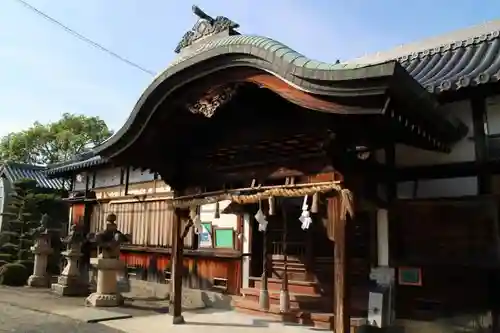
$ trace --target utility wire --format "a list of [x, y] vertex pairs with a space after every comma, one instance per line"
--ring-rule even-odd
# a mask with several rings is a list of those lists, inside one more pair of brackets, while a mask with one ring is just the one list
[[70, 34], [84, 42], [102, 51], [107, 53], [120, 61], [125, 63], [128, 65], [154, 76], [156, 73], [141, 66], [114, 52], [98, 43], [70, 28], [61, 22], [55, 19], [27, 2], [23, 0], [15, 0], [38, 15], [58, 26]]

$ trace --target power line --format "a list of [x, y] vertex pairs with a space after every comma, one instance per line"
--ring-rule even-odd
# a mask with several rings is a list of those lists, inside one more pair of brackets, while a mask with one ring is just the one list
[[61, 22], [55, 19], [27, 2], [23, 0], [14, 0], [16, 1], [40, 16], [61, 28], [75, 37], [88, 44], [102, 51], [107, 53], [115, 58], [128, 65], [154, 76], [156, 73], [141, 66], [114, 52], [98, 43], [70, 28]]

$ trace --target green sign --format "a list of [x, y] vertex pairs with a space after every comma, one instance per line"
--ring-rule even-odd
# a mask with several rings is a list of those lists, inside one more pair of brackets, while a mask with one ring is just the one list
[[214, 234], [215, 232], [215, 247], [220, 248], [230, 248], [232, 249], [234, 245], [234, 231], [235, 230], [227, 228], [229, 229], [215, 229]]
[[400, 268], [399, 271], [399, 284], [406, 285], [418, 285], [418, 286], [422, 284], [421, 278], [421, 272], [420, 268], [408, 268], [404, 267], [406, 268]]

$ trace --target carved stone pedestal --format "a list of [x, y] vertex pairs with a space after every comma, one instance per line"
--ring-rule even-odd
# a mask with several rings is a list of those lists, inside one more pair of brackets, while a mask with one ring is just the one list
[[96, 234], [93, 240], [102, 250], [97, 258], [91, 258], [91, 265], [97, 269], [97, 283], [96, 292], [92, 293], [86, 300], [86, 305], [97, 307], [112, 307], [122, 305], [124, 301], [118, 289], [117, 276], [125, 271], [125, 263], [119, 260], [120, 250], [120, 243], [128, 241], [128, 237], [123, 234], [118, 230], [115, 223], [117, 215], [109, 214], [106, 219], [106, 229]]
[[34, 265], [34, 269], [33, 274], [29, 277], [28, 282], [28, 286], [32, 287], [43, 288], [50, 288], [50, 277], [47, 273], [47, 265], [48, 257], [52, 252], [50, 244], [50, 235], [45, 232], [38, 235], [35, 239], [35, 245], [31, 247], [31, 249], [35, 256]]
[[93, 258], [91, 261], [92, 266], [96, 267], [98, 271], [97, 280], [97, 288], [96, 292], [91, 294], [86, 300], [86, 304], [95, 307], [113, 307], [123, 305], [124, 299], [118, 290], [117, 279], [117, 273], [124, 270], [125, 263], [115, 258], [103, 258], [102, 253], [99, 258]]
[[81, 243], [69, 244], [69, 249], [62, 253], [67, 259], [67, 264], [59, 277], [57, 283], [52, 284], [52, 290], [56, 293], [62, 296], [83, 296], [88, 295], [88, 284], [81, 278], [77, 262], [82, 254], [80, 251]]
[[53, 292], [61, 296], [84, 296], [89, 294], [89, 290], [88, 285], [83, 282], [80, 277], [62, 276], [58, 276], [58, 282], [51, 285], [51, 287]]

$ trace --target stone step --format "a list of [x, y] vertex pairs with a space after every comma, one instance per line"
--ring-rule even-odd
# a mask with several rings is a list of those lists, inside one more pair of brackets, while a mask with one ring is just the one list
[[[289, 280], [288, 283], [288, 288], [290, 292], [299, 294], [312, 295], [321, 295], [322, 293], [320, 286], [314, 282], [303, 281]], [[273, 291], [280, 291], [282, 284], [281, 279], [269, 278], [268, 281], [268, 290]], [[254, 280], [254, 288], [260, 289], [261, 285], [261, 280]]]
[[[328, 298], [322, 297], [318, 295], [314, 295], [300, 294], [291, 292], [289, 293], [290, 301], [290, 305], [292, 308], [296, 308], [312, 310], [328, 310], [332, 309], [332, 305]], [[245, 300], [249, 300], [254, 302], [259, 303], [260, 289], [252, 288], [245, 288], [240, 291]], [[270, 291], [269, 296], [270, 304], [279, 305], [280, 301], [280, 291]]]
[[[260, 309], [259, 304], [243, 297], [234, 297], [232, 304], [236, 311], [253, 315], [263, 315], [280, 321], [299, 324], [324, 329], [333, 329], [334, 319], [333, 313], [312, 311], [294, 308], [291, 308], [289, 312], [285, 313], [281, 313], [279, 309], [279, 305], [270, 304], [270, 308], [267, 312]], [[366, 319], [364, 318], [356, 317], [351, 319], [351, 333], [357, 333], [360, 327], [366, 324]]]
[[258, 302], [251, 301], [242, 297], [234, 297], [232, 305], [238, 311], [254, 315], [260, 315], [265, 314], [265, 315], [284, 322], [301, 324], [303, 325], [329, 329], [333, 320], [333, 314], [329, 313], [308, 312], [292, 307], [288, 313], [281, 313], [279, 309], [279, 305], [271, 304], [269, 311], [262, 311], [259, 306]]

